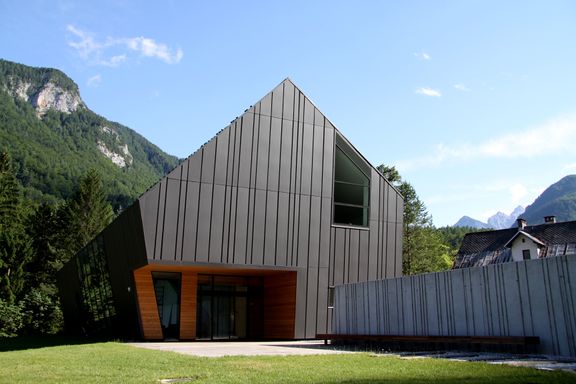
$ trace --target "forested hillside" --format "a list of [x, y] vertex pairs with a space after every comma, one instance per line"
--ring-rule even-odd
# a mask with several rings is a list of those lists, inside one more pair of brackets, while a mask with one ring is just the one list
[[88, 109], [80, 97], [77, 85], [60, 70], [45, 68], [34, 68], [0, 59], [0, 149], [8, 152], [13, 160], [17, 178], [22, 183], [26, 197], [39, 201], [53, 201], [69, 197], [81, 178], [91, 169], [96, 170], [101, 176], [104, 187], [116, 211], [124, 207], [178, 163], [178, 159], [165, 153], [130, 128], [108, 120]]
[[556, 216], [557, 221], [569, 221], [576, 220], [576, 175], [570, 175], [563, 178], [546, 189], [532, 204], [527, 207], [525, 213], [520, 216], [526, 219], [529, 224], [538, 224], [543, 223], [544, 216]]

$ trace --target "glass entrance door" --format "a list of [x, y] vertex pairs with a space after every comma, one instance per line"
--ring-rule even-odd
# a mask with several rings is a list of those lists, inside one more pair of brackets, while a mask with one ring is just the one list
[[181, 278], [180, 273], [166, 272], [152, 272], [154, 287], [159, 315], [164, 339], [179, 339], [179, 334], [180, 300]]
[[262, 299], [262, 279], [255, 277], [219, 276], [209, 275], [199, 275], [198, 280], [197, 325], [197, 339], [211, 340], [234, 339], [254, 339], [262, 337], [263, 312]]

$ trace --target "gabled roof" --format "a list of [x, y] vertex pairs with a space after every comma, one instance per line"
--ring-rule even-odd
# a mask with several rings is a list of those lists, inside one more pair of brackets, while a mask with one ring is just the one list
[[553, 223], [527, 226], [520, 230], [516, 228], [469, 233], [465, 235], [454, 264], [454, 268], [463, 268], [511, 261], [508, 245], [519, 235], [525, 235], [541, 246], [540, 257], [558, 256], [576, 253], [576, 220], [567, 222]]
[[535, 243], [541, 247], [545, 246], [546, 244], [535, 237], [524, 231], [520, 230], [503, 246], [507, 248], [513, 247], [512, 246], [512, 245], [516, 238], [520, 237], [518, 236], [523, 236], [527, 238]]

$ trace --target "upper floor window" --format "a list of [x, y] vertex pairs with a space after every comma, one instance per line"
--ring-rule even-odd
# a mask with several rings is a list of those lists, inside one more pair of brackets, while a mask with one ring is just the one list
[[362, 226], [368, 226], [369, 204], [369, 193], [370, 185], [369, 168], [366, 164], [344, 140], [337, 136], [337, 141], [335, 155], [334, 190], [334, 215], [333, 220], [335, 224], [353, 225]]

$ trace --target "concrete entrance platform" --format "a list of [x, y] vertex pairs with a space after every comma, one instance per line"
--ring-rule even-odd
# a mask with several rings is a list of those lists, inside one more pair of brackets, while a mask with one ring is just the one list
[[323, 341], [317, 340], [306, 340], [304, 341], [282, 341], [260, 342], [213, 342], [132, 342], [126, 344], [138, 347], [143, 348], [176, 352], [189, 355], [208, 357], [236, 356], [241, 355], [245, 356], [268, 355], [304, 355], [353, 353], [355, 352], [335, 349], [333, 346], [325, 345]]

